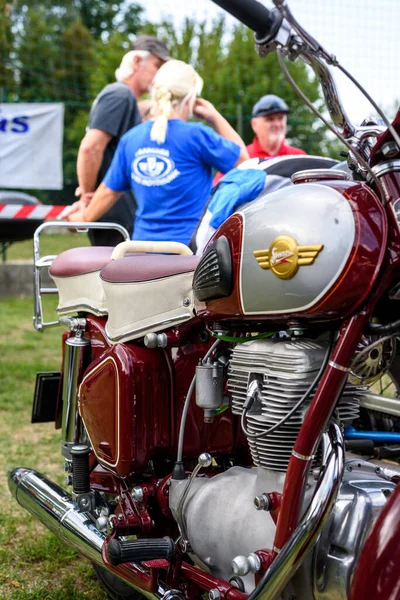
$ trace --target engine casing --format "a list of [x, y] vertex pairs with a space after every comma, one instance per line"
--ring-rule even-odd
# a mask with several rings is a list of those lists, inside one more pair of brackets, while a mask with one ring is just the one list
[[[233, 215], [219, 228], [205, 250], [193, 277], [198, 315], [207, 320], [241, 319], [262, 321], [273, 320], [283, 322], [294, 317], [316, 320], [344, 317], [365, 299], [376, 279], [385, 252], [387, 231], [386, 215], [376, 196], [365, 184], [347, 181], [321, 181], [317, 183], [302, 183], [262, 196]], [[226, 238], [227, 242], [215, 248], [219, 238]]]
[[[258, 550], [272, 547], [275, 533], [275, 526], [269, 512], [256, 510], [253, 501], [255, 495], [282, 490], [284, 475], [265, 469], [246, 469], [239, 467], [233, 467], [226, 472], [211, 478], [198, 478], [194, 481], [183, 507], [183, 517], [190, 544], [194, 552], [193, 559], [201, 565], [208, 567], [213, 575], [229, 580], [233, 575], [231, 561], [238, 555], [247, 555]], [[387, 480], [382, 469], [365, 461], [349, 459], [346, 463], [345, 472], [333, 512], [323, 531], [310, 559], [306, 560], [290, 585], [290, 589], [282, 593], [283, 600], [289, 600], [295, 596], [297, 600], [327, 600], [332, 598], [346, 600], [355, 564], [370, 529], [396, 484]], [[181, 497], [188, 482], [172, 480], [170, 490], [170, 508], [175, 515]], [[247, 594], [255, 587], [254, 576], [250, 573], [243, 578]], [[310, 478], [307, 498], [311, 496], [316, 482]]]
[[[193, 560], [216, 576], [228, 581], [233, 575], [232, 560], [273, 546], [276, 527], [272, 515], [267, 511], [255, 509], [254, 497], [275, 492], [282, 493], [288, 464], [293, 447], [311, 399], [309, 398], [293, 417], [275, 431], [257, 439], [247, 438], [255, 468], [235, 466], [210, 478], [204, 477], [194, 479], [187, 494], [187, 480], [171, 480], [169, 498], [170, 508], [192, 550]], [[240, 416], [252, 382], [256, 377], [258, 393], [246, 416], [245, 425], [249, 433], [260, 433], [279, 423], [297, 403], [315, 379], [328, 347], [328, 339], [292, 339], [282, 334], [274, 339], [255, 340], [236, 345], [232, 350], [228, 371], [228, 384], [232, 413]], [[334, 572], [340, 572], [342, 581], [338, 585], [338, 598], [345, 598], [355, 560], [359, 553], [367, 532], [394, 486], [376, 466], [363, 461], [350, 461], [347, 466], [335, 508], [320, 538], [314, 554], [315, 560], [308, 560], [301, 568], [294, 594], [299, 600], [308, 600], [313, 597], [323, 600], [330, 598], [324, 593], [326, 588], [331, 592], [335, 584]], [[348, 424], [358, 417], [361, 389], [347, 382], [337, 405], [340, 421]], [[317, 452], [309, 477], [303, 504], [304, 510], [313, 495], [321, 465], [321, 458]], [[250, 573], [242, 578], [248, 594], [254, 587], [254, 576]], [[336, 539], [339, 549], [329, 545], [332, 539]], [[362, 519], [362, 527], [354, 526]], [[291, 597], [289, 593], [283, 599]]]

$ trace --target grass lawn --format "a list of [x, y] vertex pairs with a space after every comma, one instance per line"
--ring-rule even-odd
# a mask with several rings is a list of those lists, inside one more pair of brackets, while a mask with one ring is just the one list
[[[31, 408], [36, 371], [59, 370], [61, 354], [61, 328], [51, 328], [40, 334], [34, 330], [32, 324], [33, 304], [31, 298], [0, 298], [0, 348], [1, 352], [0, 369], [0, 501], [2, 509], [0, 515], [0, 600], [105, 600], [106, 596], [99, 586], [89, 563], [60, 542], [26, 511], [19, 506], [8, 491], [7, 472], [10, 467], [24, 466], [34, 468], [63, 486], [64, 476], [60, 451], [60, 430], [55, 431], [54, 424], [30, 424]], [[55, 308], [55, 297], [47, 297], [47, 301]], [[45, 253], [54, 253], [51, 249], [45, 249]]]
[[[22, 466], [33, 468], [47, 476], [58, 484], [63, 485], [65, 475], [62, 470], [62, 459], [60, 451], [60, 431], [55, 429], [53, 423], [31, 425], [31, 410], [36, 371], [56, 371], [60, 369], [61, 353], [61, 328], [49, 328], [39, 335], [32, 326], [33, 302], [32, 298], [0, 298], [0, 502], [2, 509], [0, 513], [0, 600], [106, 600], [106, 594], [101, 590], [89, 562], [64, 545], [28, 513], [17, 504], [8, 489], [7, 472], [10, 468]], [[68, 235], [44, 235], [40, 254], [55, 254], [70, 247], [88, 245], [87, 235], [83, 234]], [[32, 241], [16, 244], [9, 249], [8, 260], [27, 259], [32, 256]], [[45, 320], [53, 320], [57, 298], [52, 296], [43, 296]], [[376, 388], [375, 393], [383, 393], [382, 389]]]
[[[42, 256], [49, 255], [54, 255], [71, 248], [91, 245], [87, 233], [66, 232], [62, 234], [44, 234], [40, 236], [40, 252]], [[20, 242], [15, 242], [8, 247], [6, 255], [7, 261], [24, 260], [33, 260], [33, 239]]]

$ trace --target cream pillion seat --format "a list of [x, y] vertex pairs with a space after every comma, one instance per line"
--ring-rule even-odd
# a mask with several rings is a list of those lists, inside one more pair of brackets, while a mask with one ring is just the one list
[[146, 333], [159, 331], [182, 323], [194, 317], [192, 285], [193, 273], [201, 257], [195, 257], [187, 246], [173, 242], [147, 242], [131, 241], [119, 244], [115, 249], [108, 247], [93, 247], [75, 248], [61, 253], [53, 262], [49, 271], [57, 287], [59, 294], [59, 303], [56, 311], [61, 315], [70, 313], [87, 312], [100, 316], [107, 315], [106, 334], [112, 342], [123, 342], [143, 337]]
[[59, 300], [57, 311], [60, 314], [75, 313], [80, 311], [87, 312], [100, 316], [107, 314], [106, 297], [100, 278], [101, 270], [111, 259], [114, 248], [110, 247], [80, 247], [65, 251], [56, 257], [49, 270], [50, 275], [54, 281], [59, 293]]

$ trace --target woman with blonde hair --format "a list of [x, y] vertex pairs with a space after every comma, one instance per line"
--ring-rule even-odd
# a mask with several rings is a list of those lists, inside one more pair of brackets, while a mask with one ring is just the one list
[[[69, 215], [68, 221], [95, 221], [116, 202], [122, 193], [129, 189], [133, 190], [137, 203], [135, 226], [132, 239], [175, 241], [188, 243], [200, 217], [211, 191], [213, 168], [224, 173], [249, 157], [242, 139], [210, 102], [198, 97], [203, 85], [202, 79], [190, 65], [178, 60], [170, 60], [159, 69], [153, 81], [152, 92], [151, 119], [129, 131], [120, 140], [112, 163], [104, 179], [87, 208]], [[211, 124], [215, 130], [199, 122], [186, 122], [193, 115]]]

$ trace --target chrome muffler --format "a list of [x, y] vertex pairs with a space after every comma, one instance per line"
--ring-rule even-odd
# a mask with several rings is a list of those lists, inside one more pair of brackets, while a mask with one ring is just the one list
[[[108, 568], [103, 561], [101, 551], [107, 536], [96, 528], [94, 517], [89, 513], [79, 512], [77, 506], [73, 501], [71, 496], [62, 488], [34, 470], [21, 467], [9, 472], [8, 481], [9, 489], [19, 504], [40, 521], [63, 542], [90, 560], [105, 568]], [[115, 575], [150, 600], [156, 600], [162, 598], [167, 591], [160, 588], [157, 593], [150, 592], [134, 585], [129, 577], [129, 573], [131, 565], [125, 564], [120, 572], [118, 568], [108, 569]]]

